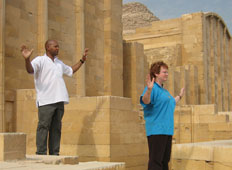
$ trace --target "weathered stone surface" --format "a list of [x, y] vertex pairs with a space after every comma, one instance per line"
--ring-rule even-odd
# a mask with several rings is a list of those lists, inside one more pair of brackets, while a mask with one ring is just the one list
[[15, 160], [25, 159], [26, 149], [26, 134], [22, 133], [0, 133], [0, 161], [4, 161]]

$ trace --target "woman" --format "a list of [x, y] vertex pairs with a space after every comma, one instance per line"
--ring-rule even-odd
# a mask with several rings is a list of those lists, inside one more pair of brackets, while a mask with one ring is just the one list
[[160, 61], [152, 64], [150, 70], [150, 75], [147, 76], [146, 81], [147, 86], [146, 86], [142, 95], [140, 99], [140, 102], [144, 109], [144, 115], [147, 139], [148, 139], [149, 157], [148, 170], [168, 170], [168, 163], [170, 160], [172, 141], [172, 136], [174, 132], [174, 112], [176, 104], [182, 97], [184, 93], [184, 88], [182, 88], [178, 96], [177, 95], [174, 99], [167, 90], [163, 88], [163, 82], [167, 81], [168, 75], [168, 66], [164, 62]]

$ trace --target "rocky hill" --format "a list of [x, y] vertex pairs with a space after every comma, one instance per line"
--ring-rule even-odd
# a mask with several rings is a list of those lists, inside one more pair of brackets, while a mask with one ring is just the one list
[[151, 22], [159, 20], [146, 6], [138, 2], [130, 2], [132, 3], [127, 3], [123, 5], [123, 12], [122, 16], [123, 28], [123, 34], [133, 33], [135, 30], [137, 28], [151, 25]]

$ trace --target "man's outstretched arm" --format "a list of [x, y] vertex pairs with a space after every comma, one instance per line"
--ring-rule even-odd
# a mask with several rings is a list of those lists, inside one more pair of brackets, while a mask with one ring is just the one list
[[87, 60], [86, 59], [88, 52], [89, 49], [87, 47], [84, 51], [84, 53], [82, 57], [82, 59], [80, 59], [80, 61], [74, 65], [73, 64], [72, 68], [74, 74], [77, 70], [78, 71], [82, 64], [85, 64], [83, 63]]
[[31, 64], [30, 57], [33, 52], [33, 49], [29, 50], [24, 44], [21, 48], [21, 51], [23, 56], [25, 60], [25, 66], [28, 73], [34, 73], [34, 70]]

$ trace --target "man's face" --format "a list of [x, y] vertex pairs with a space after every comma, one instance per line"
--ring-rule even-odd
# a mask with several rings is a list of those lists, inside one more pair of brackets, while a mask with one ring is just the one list
[[58, 55], [59, 51], [59, 47], [58, 42], [54, 41], [50, 41], [52, 42], [49, 42], [47, 49], [48, 52], [54, 57]]

